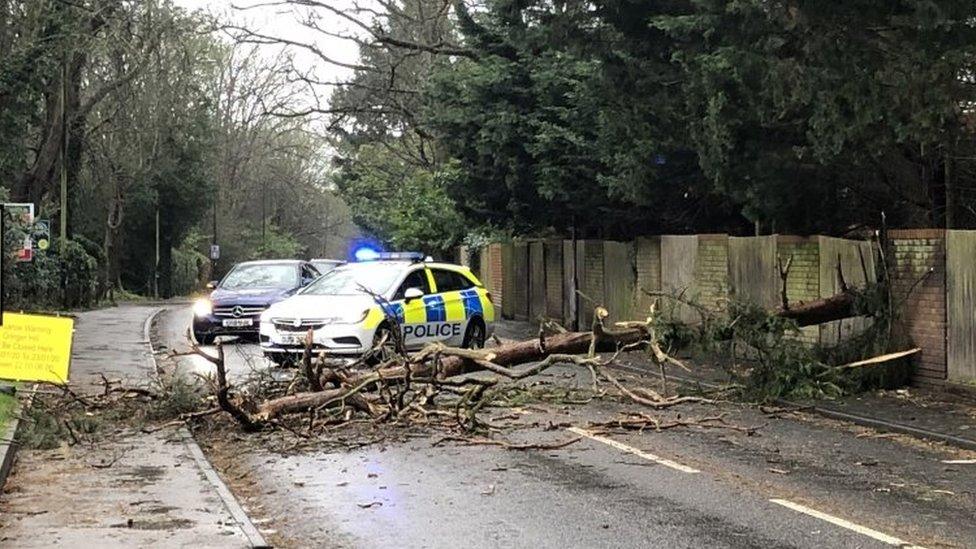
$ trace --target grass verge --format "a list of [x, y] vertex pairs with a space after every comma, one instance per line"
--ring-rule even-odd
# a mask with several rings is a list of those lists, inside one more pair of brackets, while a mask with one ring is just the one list
[[16, 397], [6, 394], [0, 393], [0, 429], [3, 429], [13, 417], [13, 416], [17, 401]]

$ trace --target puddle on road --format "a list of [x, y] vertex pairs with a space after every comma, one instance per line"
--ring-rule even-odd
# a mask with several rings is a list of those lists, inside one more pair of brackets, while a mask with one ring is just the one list
[[115, 481], [115, 485], [120, 486], [132, 485], [147, 486], [158, 482], [165, 474], [165, 467], [159, 466], [137, 466], [121, 471]]
[[179, 518], [168, 518], [170, 519], [148, 520], [130, 519], [123, 523], [116, 523], [111, 525], [111, 528], [143, 530], [174, 530], [187, 529], [193, 527], [195, 522], [191, 520]]

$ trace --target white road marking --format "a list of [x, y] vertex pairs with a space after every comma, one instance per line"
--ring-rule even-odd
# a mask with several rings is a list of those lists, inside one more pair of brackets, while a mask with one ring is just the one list
[[890, 545], [901, 547], [905, 549], [924, 549], [923, 547], [915, 545], [900, 539], [877, 531], [848, 521], [807, 507], [787, 500], [779, 499], [770, 499], [769, 501], [796, 511], [822, 520]]
[[622, 451], [627, 452], [642, 458], [659, 464], [685, 473], [692, 474], [698, 473], [701, 471], [655, 455], [630, 446], [609, 438], [598, 435], [586, 430], [576, 427], [571, 427], [566, 430], [582, 436], [602, 443]]
[[976, 459], [959, 459], [955, 460], [942, 460], [942, 463], [947, 464], [976, 464]]

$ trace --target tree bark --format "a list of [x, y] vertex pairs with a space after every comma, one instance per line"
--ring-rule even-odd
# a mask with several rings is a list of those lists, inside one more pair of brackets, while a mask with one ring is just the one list
[[790, 306], [790, 309], [778, 308], [775, 315], [785, 318], [796, 320], [801, 327], [819, 324], [851, 317], [855, 315], [854, 307], [855, 295], [850, 292], [843, 292], [830, 297]]

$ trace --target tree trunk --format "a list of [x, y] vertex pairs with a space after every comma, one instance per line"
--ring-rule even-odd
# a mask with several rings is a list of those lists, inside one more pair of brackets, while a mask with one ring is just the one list
[[116, 281], [120, 276], [118, 250], [119, 248], [117, 240], [118, 229], [122, 221], [123, 211], [123, 199], [119, 196], [115, 196], [110, 203], [108, 215], [106, 222], [103, 245], [104, 253], [104, 262], [101, 282], [101, 292], [102, 298], [111, 291]]
[[[493, 363], [507, 367], [542, 360], [551, 354], [579, 354], [588, 352], [593, 336], [592, 332], [569, 332], [546, 337], [543, 350], [538, 339], [509, 343], [486, 350], [494, 354]], [[264, 402], [260, 405], [257, 416], [263, 420], [320, 407], [332, 400], [337, 405], [342, 397], [352, 389], [341, 388], [315, 392], [303, 392]], [[485, 369], [473, 360], [455, 356], [448, 356], [441, 360], [437, 375], [444, 378]], [[386, 380], [406, 377], [408, 366], [412, 377], [430, 377], [435, 373], [428, 360], [423, 363], [385, 368], [378, 370], [379, 377]], [[646, 337], [646, 333], [637, 329], [629, 329], [612, 336], [599, 337], [598, 346], [601, 350], [615, 350], [617, 346], [636, 342]], [[356, 387], [369, 380], [375, 374], [371, 372], [347, 380], [346, 385]], [[346, 403], [358, 409], [366, 400], [346, 399]]]
[[809, 326], [851, 317], [855, 314], [854, 308], [855, 294], [848, 292], [843, 292], [830, 297], [792, 306], [788, 309], [779, 308], [776, 312], [777, 316], [796, 320], [799, 326]]

